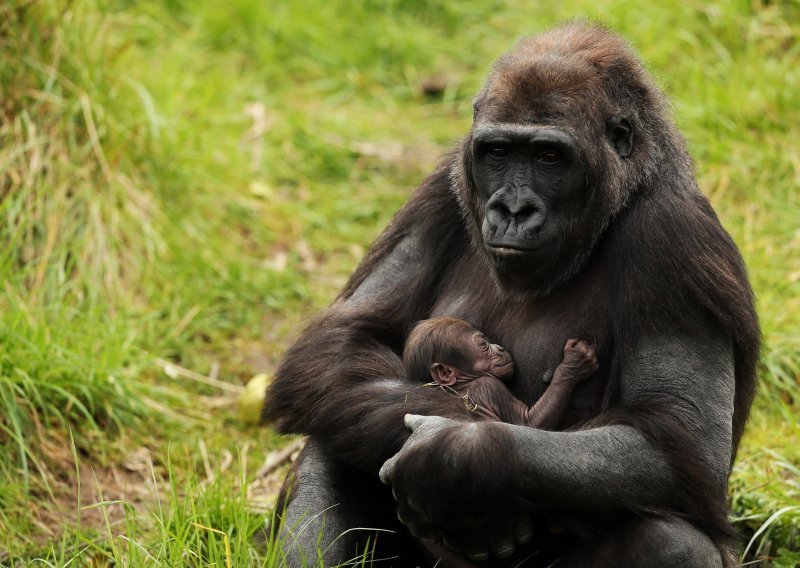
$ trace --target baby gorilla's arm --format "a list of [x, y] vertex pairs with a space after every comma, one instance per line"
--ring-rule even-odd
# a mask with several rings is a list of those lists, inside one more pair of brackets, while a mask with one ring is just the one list
[[474, 411], [486, 418], [523, 426], [527, 424], [528, 407], [513, 395], [499, 379], [486, 375], [458, 386], [457, 391], [468, 395], [470, 400], [475, 406]]
[[550, 386], [538, 401], [532, 406], [528, 407], [513, 395], [500, 380], [491, 376], [483, 376], [455, 387], [460, 392], [468, 394], [471, 401], [476, 405], [475, 412], [486, 418], [539, 429], [551, 430], [558, 427], [568, 406], [573, 389], [578, 383], [592, 375], [599, 368], [595, 348], [582, 340], [570, 339], [566, 344], [564, 350], [564, 359], [556, 369]]
[[595, 347], [582, 340], [571, 339], [566, 342], [564, 350], [564, 359], [555, 370], [551, 384], [539, 400], [527, 410], [525, 425], [540, 429], [551, 430], [558, 427], [568, 406], [574, 386], [589, 377], [599, 369]]
[[573, 389], [580, 382], [592, 375], [598, 368], [598, 364], [595, 347], [582, 340], [569, 339], [564, 347], [564, 359], [555, 370], [551, 384], [539, 400], [530, 408], [514, 396], [500, 380], [492, 376], [486, 375], [453, 386], [458, 392], [468, 395], [470, 400], [475, 406], [474, 411], [487, 419], [496, 420], [512, 424], [550, 430], [558, 427], [568, 406]]

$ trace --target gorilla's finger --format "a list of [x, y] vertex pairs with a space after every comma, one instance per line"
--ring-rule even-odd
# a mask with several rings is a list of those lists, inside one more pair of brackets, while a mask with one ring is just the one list
[[492, 554], [498, 558], [502, 559], [507, 558], [513, 555], [516, 549], [514, 541], [510, 536], [506, 536], [505, 538], [499, 539], [493, 541], [490, 546]]
[[422, 503], [415, 499], [408, 497], [406, 500], [406, 504], [409, 508], [422, 517], [424, 517], [424, 507]]
[[435, 528], [424, 521], [415, 511], [404, 505], [398, 505], [396, 513], [397, 518], [408, 530], [414, 536], [420, 538], [434, 538], [438, 534]]
[[393, 478], [396, 465], [398, 459], [398, 455], [395, 455], [384, 463], [381, 468], [379, 472], [379, 477], [381, 482], [387, 485], [391, 485]]
[[405, 426], [413, 432], [421, 425], [422, 425], [427, 417], [426, 416], [411, 414], [406, 414], [404, 417], [404, 422]]
[[414, 536], [418, 538], [435, 539], [439, 532], [432, 526], [422, 521], [418, 521], [414, 522], [410, 521], [408, 523], [404, 523], [408, 528], [410, 533]]
[[443, 536], [442, 541], [444, 545], [445, 546], [449, 549], [456, 552], [460, 552], [461, 551], [461, 547], [456, 543], [450, 540], [449, 541], [447, 536]]
[[489, 549], [479, 546], [475, 546], [464, 551], [464, 554], [473, 561], [480, 562], [486, 561], [489, 557]]
[[514, 537], [517, 544], [524, 544], [530, 541], [534, 534], [534, 525], [529, 515], [523, 513], [518, 516], [514, 530]]
[[416, 524], [412, 529], [412, 534], [418, 538], [432, 539], [436, 538], [438, 533], [436, 529], [430, 525], [424, 524]]

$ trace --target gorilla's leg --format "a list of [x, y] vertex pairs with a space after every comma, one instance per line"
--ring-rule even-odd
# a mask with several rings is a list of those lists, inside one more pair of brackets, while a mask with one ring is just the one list
[[655, 568], [723, 568], [722, 555], [710, 538], [687, 522], [674, 518], [646, 518], [632, 521], [604, 537], [600, 543], [584, 547], [563, 558], [557, 564], [558, 568], [600, 568], [645, 566]]
[[[368, 476], [354, 472], [328, 455], [314, 441], [309, 441], [294, 466], [279, 503], [282, 508], [278, 536], [286, 566], [293, 568], [318, 565], [335, 566], [354, 561], [354, 565], [363, 561], [364, 555], [375, 560], [375, 565], [401, 566], [396, 556], [414, 548], [394, 516], [394, 503], [388, 488], [379, 483], [377, 476]], [[383, 562], [378, 561], [384, 558], [392, 558]]]

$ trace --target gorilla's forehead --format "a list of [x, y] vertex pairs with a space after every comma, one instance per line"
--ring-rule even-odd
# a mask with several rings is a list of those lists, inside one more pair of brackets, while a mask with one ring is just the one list
[[480, 112], [488, 119], [505, 122], [542, 123], [573, 118], [576, 110], [590, 106], [602, 105], [605, 97], [602, 78], [589, 62], [579, 57], [569, 57], [562, 54], [545, 54], [534, 57], [527, 57], [510, 65], [499, 65], [479, 96]]
[[592, 87], [600, 78], [597, 67], [582, 54], [553, 52], [537, 54], [524, 54], [504, 58], [499, 61], [489, 80], [490, 88], [497, 87], [516, 90], [515, 95], [532, 95], [554, 91], [573, 92]]

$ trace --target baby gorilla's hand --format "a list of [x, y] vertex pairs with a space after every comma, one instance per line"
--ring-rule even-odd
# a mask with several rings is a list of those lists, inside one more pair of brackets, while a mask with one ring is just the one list
[[583, 340], [575, 339], [569, 339], [564, 348], [564, 358], [561, 364], [562, 370], [567, 374], [575, 381], [581, 381], [589, 377], [597, 371], [599, 367], [596, 350], [596, 347]]

